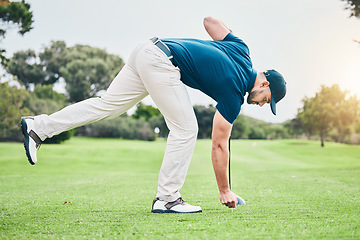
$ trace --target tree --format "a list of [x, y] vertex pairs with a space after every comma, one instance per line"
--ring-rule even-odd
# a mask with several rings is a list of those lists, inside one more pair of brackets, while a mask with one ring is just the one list
[[41, 53], [37, 54], [32, 50], [19, 51], [15, 53], [9, 62], [6, 68], [7, 72], [8, 72], [17, 77], [18, 82], [24, 86], [29, 90], [31, 89], [31, 85], [51, 85], [58, 81], [61, 76], [60, 73], [60, 68], [65, 65], [66, 65], [67, 61], [64, 56], [65, 56], [66, 46], [65, 42], [61, 41], [52, 42], [50, 46], [45, 48]]
[[146, 105], [141, 102], [137, 104], [137, 108], [135, 112], [132, 116], [134, 117], [132, 118], [138, 119], [143, 118], [147, 121], [149, 121], [150, 118], [155, 117], [161, 115], [160, 111], [156, 108], [151, 106], [152, 105]]
[[68, 48], [65, 52], [66, 65], [62, 66], [60, 69], [60, 75], [65, 79], [66, 85], [66, 90], [69, 95], [70, 102], [77, 102], [95, 96], [99, 91], [107, 89], [113, 79], [123, 66], [124, 64], [121, 58], [112, 54], [108, 54], [105, 50], [84, 45], [76, 45], [73, 47]]
[[266, 124], [269, 125], [265, 127], [266, 137], [268, 139], [284, 139], [289, 137], [289, 133], [286, 127], [282, 124]]
[[62, 78], [66, 81], [66, 89], [70, 102], [77, 102], [97, 95], [101, 90], [105, 90], [116, 75], [120, 71], [124, 64], [123, 60], [119, 57], [112, 54], [108, 54], [105, 50], [84, 45], [76, 45], [72, 47], [67, 47], [64, 41], [51, 42], [51, 45], [38, 54], [31, 50], [16, 52], [10, 60], [6, 70], [10, 73], [17, 77], [18, 81], [28, 89], [31, 89], [32, 85], [52, 85]]
[[251, 126], [249, 132], [248, 138], [251, 139], [266, 139], [266, 134], [264, 129], [260, 127], [256, 126]]
[[158, 137], [167, 137], [168, 133], [169, 133], [169, 129], [168, 129], [164, 118], [159, 110], [160, 109], [155, 108], [150, 105], [146, 105], [141, 102], [137, 105], [137, 108], [135, 112], [132, 116], [133, 119], [139, 120], [143, 119], [144, 120], [149, 124], [150, 130], [151, 128], [153, 133], [156, 127], [159, 129]]
[[360, 133], [360, 114], [359, 114], [356, 121], [354, 125], [354, 130], [356, 133]]
[[348, 92], [346, 91], [342, 93], [345, 95], [344, 99], [338, 103], [336, 111], [337, 111], [337, 117], [334, 119], [333, 126], [337, 131], [338, 135], [336, 140], [339, 142], [344, 143], [346, 138], [351, 134], [353, 125], [355, 125], [359, 114], [360, 104], [359, 106], [359, 101], [356, 96], [356, 95], [351, 96], [347, 99]]
[[8, 72], [16, 76], [19, 83], [23, 85], [28, 91], [31, 87], [31, 84], [36, 85], [43, 85], [43, 80], [47, 74], [43, 70], [43, 65], [38, 63], [37, 62], [37, 56], [34, 51], [30, 50], [26, 51], [20, 51], [15, 53], [8, 63], [6, 68]]
[[299, 126], [302, 126], [304, 131], [309, 139], [310, 139], [312, 135], [316, 133], [317, 129], [317, 125], [312, 124], [318, 120], [315, 119], [315, 115], [312, 113], [315, 111], [314, 108], [313, 103], [311, 98], [309, 98], [305, 97], [302, 101], [303, 103], [303, 107], [298, 110], [297, 119], [300, 119], [302, 124]]
[[355, 17], [360, 18], [360, 0], [340, 0], [346, 2], [346, 6], [345, 9], [350, 10], [350, 17]]
[[321, 91], [317, 93], [314, 98], [306, 98], [303, 100], [304, 106], [300, 109], [297, 117], [301, 119], [306, 131], [310, 134], [318, 133], [321, 141], [321, 146], [324, 146], [324, 142], [329, 132], [332, 128], [336, 128], [338, 132], [339, 141], [343, 142], [346, 135], [350, 133], [347, 129], [354, 124], [359, 110], [359, 104], [355, 96], [347, 98], [348, 92], [344, 91], [341, 91], [338, 85], [334, 85], [330, 87], [322, 86]]
[[335, 112], [334, 104], [336, 103], [337, 99], [334, 99], [338, 96], [332, 93], [333, 89], [322, 85], [322, 88], [320, 92], [315, 94], [317, 95], [306, 102], [309, 108], [305, 109], [304, 115], [301, 116], [304, 123], [309, 129], [313, 128], [319, 134], [321, 142], [321, 146], [324, 147], [324, 143], [330, 129], [334, 120]]
[[67, 62], [69, 61], [65, 56], [67, 49], [66, 43], [63, 41], [52, 41], [50, 45], [51, 46], [45, 47], [43, 51], [39, 53], [39, 57], [41, 60], [45, 74], [46, 74], [43, 80], [42, 84], [52, 84], [56, 82], [60, 79], [61, 75], [60, 70], [61, 67], [66, 66]]
[[[23, 0], [20, 2], [11, 2], [8, 0], [0, 0], [0, 25], [1, 23], [0, 32], [0, 40], [5, 38], [6, 33], [7, 29], [14, 25], [18, 25], [19, 29], [19, 34], [23, 35], [28, 32], [32, 29], [33, 17], [32, 12], [28, 9], [30, 9], [30, 5]], [[1, 64], [5, 66], [7, 65], [8, 59], [4, 56], [5, 50], [0, 48], [0, 56]]]
[[288, 132], [296, 138], [297, 138], [304, 133], [304, 126], [300, 118], [298, 117], [295, 118], [289, 121], [284, 123], [284, 127], [288, 129]]
[[114, 119], [101, 121], [94, 123], [90, 124], [90, 131], [87, 132], [87, 136], [95, 137], [118, 138], [131, 139], [135, 139], [151, 141], [155, 141], [155, 134], [148, 121], [147, 123], [144, 118], [136, 119], [132, 117], [121, 116]]
[[249, 117], [240, 114], [237, 118], [233, 124], [231, 135], [231, 138], [234, 139], [247, 139], [250, 129], [250, 125], [248, 119]]
[[57, 92], [52, 89], [52, 86], [47, 85], [43, 86], [38, 86], [34, 88], [33, 95], [40, 99], [49, 100], [56, 102], [61, 108], [68, 104], [67, 99], [67, 98], [64, 94], [60, 93]]
[[32, 114], [36, 115], [43, 114], [51, 114], [59, 110], [67, 105], [67, 100], [65, 95], [63, 94], [58, 93], [53, 90], [51, 86], [36, 86], [33, 92], [29, 92], [29, 93], [25, 99], [24, 103], [24, 107], [25, 107], [31, 110]]
[[[34, 91], [29, 93], [25, 99], [23, 107], [29, 109], [32, 113], [31, 115], [47, 114], [51, 114], [54, 112], [59, 110], [64, 107], [68, 104], [67, 97], [63, 94], [55, 92], [49, 84], [44, 86], [35, 86]], [[71, 130], [59, 134], [45, 140], [44, 143], [59, 143], [66, 140], [70, 139], [76, 130]]]
[[9, 86], [8, 83], [0, 83], [0, 141], [21, 141], [22, 135], [19, 125], [20, 120], [21, 116], [31, 115], [31, 111], [27, 108], [23, 106], [24, 101], [29, 93], [23, 89], [18, 89], [14, 87]]
[[[340, 0], [346, 2], [346, 6], [345, 8], [346, 10], [350, 10], [350, 17], [355, 17], [360, 18], [360, 0]], [[360, 44], [360, 41], [356, 40], [353, 41], [356, 42]]]
[[[23, 141], [23, 136], [19, 124], [21, 116], [31, 116], [45, 113], [49, 114], [63, 107], [67, 104], [66, 96], [58, 93], [52, 90], [51, 86], [36, 86], [33, 92], [29, 92], [24, 89], [19, 89], [16, 87], [9, 86], [8, 83], [0, 83], [0, 141]], [[52, 137], [45, 140], [45, 143], [59, 143], [70, 138], [73, 135], [74, 131], [68, 131]]]
[[211, 138], [212, 130], [212, 123], [214, 115], [216, 111], [215, 107], [211, 105], [207, 107], [199, 105], [195, 105], [194, 107], [194, 111], [198, 122], [199, 131], [198, 132], [198, 138], [203, 139], [207, 138]]

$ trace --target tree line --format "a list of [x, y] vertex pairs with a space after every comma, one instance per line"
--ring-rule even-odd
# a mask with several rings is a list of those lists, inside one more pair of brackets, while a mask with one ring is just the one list
[[[17, 82], [20, 87], [16, 87], [0, 81], [0, 141], [22, 141], [22, 136], [18, 125], [21, 116], [44, 114], [50, 114], [72, 103], [96, 96], [107, 88], [111, 81], [124, 65], [123, 61], [120, 57], [108, 53], [104, 50], [85, 45], [68, 46], [62, 41], [53, 41], [38, 54], [33, 50], [18, 51], [10, 59], [4, 56], [5, 49], [0, 48], [0, 56], [1, 64], [10, 75], [14, 76], [13, 82]], [[273, 139], [306, 137], [310, 139], [319, 139], [323, 147], [325, 141], [334, 141], [346, 143], [360, 143], [360, 132], [359, 101], [355, 95], [350, 96], [349, 92], [340, 90], [339, 85], [322, 86], [320, 91], [313, 97], [303, 99], [303, 107], [299, 109], [297, 116], [293, 119], [282, 124], [273, 124], [254, 119], [241, 114], [234, 123], [231, 138], [238, 139]], [[110, 137], [134, 139], [153, 140], [157, 137], [167, 137], [168, 131], [164, 118], [156, 108], [139, 103], [135, 113], [131, 117], [125, 114], [114, 120], [102, 121], [64, 133], [45, 141], [51, 143], [58, 143], [67, 139], [74, 135], [97, 137]], [[19, 28], [19, 34], [23, 35], [32, 29], [33, 15], [29, 4], [24, 1], [18, 2], [12, 2], [8, 0], [0, 0], [0, 42], [5, 36], [7, 29], [15, 26]], [[212, 119], [216, 109], [212, 106], [194, 106], [194, 110], [198, 120], [199, 129], [198, 138], [211, 138]], [[346, 2], [346, 9], [350, 11], [350, 16], [359, 18], [360, 1], [340, 0]], [[52, 86], [61, 81], [65, 83], [66, 94], [61, 94], [54, 91]]]
[[[70, 104], [68, 97], [64, 94], [59, 93], [53, 90], [51, 85], [36, 85], [32, 91], [14, 86], [10, 86], [9, 83], [0, 83], [0, 141], [16, 141], [21, 142], [23, 138], [19, 126], [19, 119], [23, 116], [30, 116], [42, 114], [50, 114]], [[70, 138], [72, 135], [81, 136], [107, 138], [113, 138], [136, 139], [152, 141], [158, 137], [162, 137], [166, 138], [169, 132], [163, 117], [158, 109], [150, 105], [146, 105], [140, 102], [137, 106], [134, 114], [130, 115], [124, 114], [115, 119], [96, 122], [61, 134], [52, 138], [47, 139], [45, 143], [59, 143]], [[231, 138], [237, 139], [273, 139], [286, 138], [290, 137], [287, 129], [280, 124], [273, 124], [254, 119], [244, 115], [240, 115], [234, 124]], [[207, 106], [195, 105], [194, 109], [198, 122], [199, 129], [198, 138], [204, 139], [211, 138], [212, 126], [212, 119], [216, 109], [213, 105]]]

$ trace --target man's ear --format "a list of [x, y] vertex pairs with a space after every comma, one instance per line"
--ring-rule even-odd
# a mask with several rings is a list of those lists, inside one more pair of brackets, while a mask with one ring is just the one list
[[269, 86], [271, 84], [266, 80], [265, 80], [261, 82], [260, 87], [265, 87], [265, 88]]

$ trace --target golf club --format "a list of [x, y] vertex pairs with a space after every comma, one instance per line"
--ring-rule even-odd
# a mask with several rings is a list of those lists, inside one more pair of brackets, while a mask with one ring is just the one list
[[[230, 155], [231, 157], [230, 152], [230, 135], [229, 137], [228, 144], [229, 152], [229, 156], [228, 171], [229, 185], [230, 191], [231, 189], [231, 184], [230, 173], [231, 175], [230, 170], [230, 157], [231, 159]], [[233, 209], [231, 209], [232, 211], [233, 213]]]

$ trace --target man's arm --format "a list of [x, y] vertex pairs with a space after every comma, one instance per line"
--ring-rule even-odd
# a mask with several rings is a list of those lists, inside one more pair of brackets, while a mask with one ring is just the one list
[[218, 186], [220, 194], [220, 199], [221, 203], [231, 208], [236, 208], [237, 199], [236, 195], [230, 190], [228, 174], [228, 164], [229, 158], [228, 141], [232, 129], [232, 125], [217, 111], [216, 112], [213, 120], [212, 141], [212, 162]]
[[224, 23], [217, 19], [210, 17], [205, 17], [203, 23], [206, 30], [210, 36], [214, 41], [222, 40], [231, 32], [229, 28], [226, 27]]

